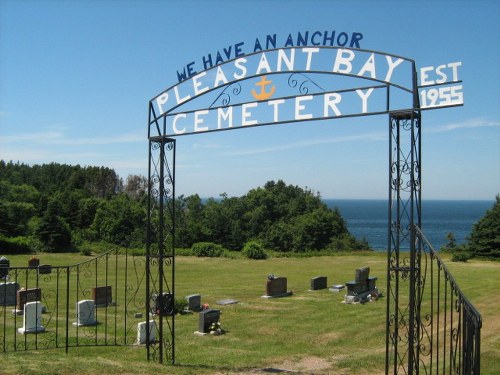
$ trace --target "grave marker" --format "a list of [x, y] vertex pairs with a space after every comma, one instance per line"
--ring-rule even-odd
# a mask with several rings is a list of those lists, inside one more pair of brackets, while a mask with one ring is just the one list
[[199, 313], [199, 317], [198, 332], [203, 333], [209, 333], [210, 331], [210, 326], [215, 323], [219, 322], [220, 318], [220, 310], [214, 309], [206, 309], [208, 310], [204, 310]]
[[327, 277], [325, 276], [318, 276], [311, 279], [311, 290], [317, 290], [326, 289], [327, 287]]
[[82, 300], [76, 303], [76, 311], [77, 321], [72, 324], [78, 326], [92, 326], [98, 323], [95, 319], [95, 307], [94, 300]]
[[108, 306], [112, 304], [112, 290], [111, 286], [101, 286], [103, 287], [98, 287], [92, 288], [92, 297], [94, 301], [96, 307], [104, 307]]
[[15, 306], [17, 302], [17, 291], [18, 291], [20, 287], [18, 283], [16, 282], [6, 282], [8, 283], [4, 283], [0, 284], [0, 306]]
[[24, 308], [23, 323], [23, 327], [18, 328], [18, 333], [22, 334], [44, 332], [45, 328], [41, 325], [42, 307], [41, 302], [37, 301], [35, 302], [26, 302], [23, 307]]
[[32, 302], [41, 301], [41, 288], [32, 288], [28, 289], [21, 289], [17, 291], [17, 304], [16, 306], [17, 310], [23, 311], [24, 305], [29, 302]]
[[[138, 323], [137, 330], [137, 339], [136, 343], [139, 345], [146, 344], [147, 340], [147, 326], [148, 322], [144, 321], [146, 322], [142, 322]], [[149, 323], [149, 338], [148, 342], [151, 343], [151, 342], [155, 342], [156, 338], [156, 333], [157, 329], [155, 320], [150, 320]]]

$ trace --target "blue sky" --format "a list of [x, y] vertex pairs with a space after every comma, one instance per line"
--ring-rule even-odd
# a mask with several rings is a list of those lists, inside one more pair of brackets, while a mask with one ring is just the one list
[[[422, 177], [423, 199], [493, 199], [500, 191], [500, 43], [500, 2], [496, 1], [214, 1], [92, 1], [0, 0], [0, 158], [30, 164], [57, 163], [106, 166], [114, 169], [124, 179], [130, 174], [147, 175], [148, 165], [147, 121], [149, 100], [177, 82], [177, 71], [192, 61], [199, 63], [203, 57], [239, 43], [252, 46], [255, 39], [274, 34], [283, 39], [290, 33], [319, 31], [362, 32], [361, 48], [393, 54], [416, 60], [417, 68], [461, 61], [460, 78], [463, 82], [464, 106], [422, 112]], [[310, 188], [326, 198], [387, 198], [388, 170], [388, 115], [381, 115], [263, 127], [178, 137], [177, 145], [176, 194], [197, 194], [203, 197], [217, 196], [225, 191], [230, 196], [240, 196], [270, 180], [283, 179], [286, 183]]]

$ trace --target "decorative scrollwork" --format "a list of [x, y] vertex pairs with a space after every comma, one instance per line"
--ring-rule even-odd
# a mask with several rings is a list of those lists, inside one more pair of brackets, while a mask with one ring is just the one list
[[[232, 94], [234, 96], [238, 96], [241, 92], [242, 89], [240, 83], [236, 82], [225, 87], [223, 91], [219, 94], [209, 107], [210, 108], [217, 107], [215, 106], [225, 107], [229, 106], [231, 103]], [[217, 103], [221, 103], [218, 106]]]
[[310, 88], [315, 87], [323, 92], [325, 91], [324, 89], [306, 75], [302, 73], [292, 73], [288, 79], [288, 83], [289, 87], [294, 88], [298, 87], [299, 93], [303, 95], [309, 94]]

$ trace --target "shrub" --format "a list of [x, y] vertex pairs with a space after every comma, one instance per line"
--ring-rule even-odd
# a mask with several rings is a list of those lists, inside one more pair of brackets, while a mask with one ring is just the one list
[[261, 244], [255, 241], [250, 241], [245, 244], [245, 245], [242, 251], [243, 255], [251, 259], [266, 259], [267, 255]]
[[25, 237], [7, 237], [0, 235], [0, 253], [5, 254], [15, 254], [30, 253], [31, 251], [30, 243], [29, 238]]
[[223, 255], [224, 251], [223, 247], [220, 245], [210, 242], [200, 242], [193, 244], [191, 249], [192, 249], [193, 254], [199, 257], [219, 257]]

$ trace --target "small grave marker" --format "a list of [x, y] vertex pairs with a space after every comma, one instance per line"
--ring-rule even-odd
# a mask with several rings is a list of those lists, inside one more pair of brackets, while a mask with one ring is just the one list
[[287, 290], [287, 277], [280, 277], [268, 276], [268, 279], [266, 283], [266, 295], [262, 298], [269, 298], [289, 296], [293, 293]]
[[188, 304], [188, 310], [193, 311], [200, 311], [201, 309], [201, 295], [199, 294], [192, 294], [194, 295], [189, 295], [185, 297]]
[[311, 290], [317, 290], [326, 289], [327, 287], [327, 277], [325, 276], [318, 276], [311, 279]]
[[136, 343], [139, 345], [146, 344], [146, 342], [150, 343], [155, 342], [156, 338], [156, 333], [157, 329], [155, 320], [150, 320], [149, 323], [149, 340], [147, 342], [147, 326], [148, 322], [145, 321], [143, 322], [138, 323], [137, 330], [137, 339]]

